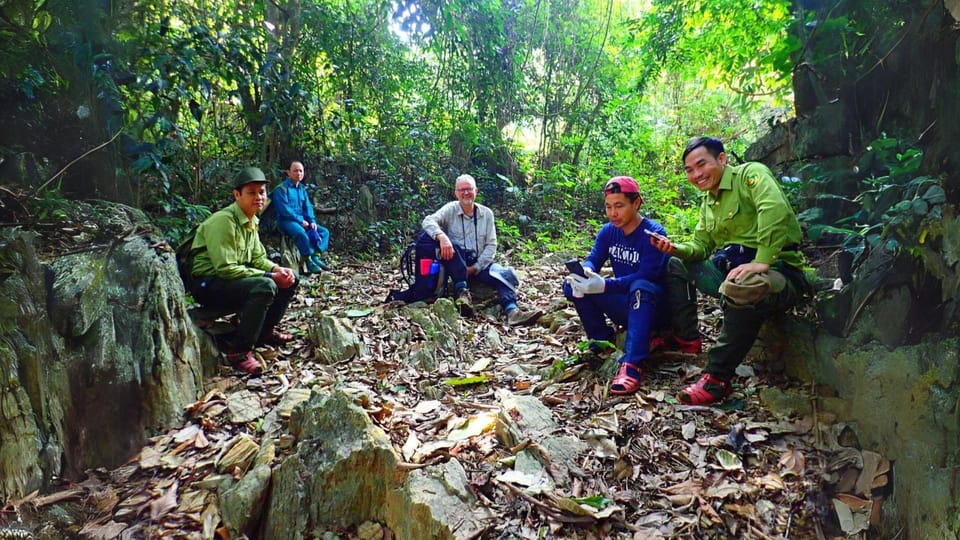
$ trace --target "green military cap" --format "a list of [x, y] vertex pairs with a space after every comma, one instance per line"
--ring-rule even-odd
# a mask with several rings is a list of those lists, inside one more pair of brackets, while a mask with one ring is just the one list
[[249, 183], [269, 183], [261, 169], [254, 167], [245, 167], [236, 176], [234, 184], [234, 189], [239, 191], [245, 185]]
[[734, 280], [725, 280], [720, 286], [719, 291], [731, 303], [732, 307], [745, 308], [752, 306], [758, 303], [770, 294], [782, 291], [786, 284], [785, 277], [779, 272], [772, 270], [764, 273], [748, 272], [739, 276]]

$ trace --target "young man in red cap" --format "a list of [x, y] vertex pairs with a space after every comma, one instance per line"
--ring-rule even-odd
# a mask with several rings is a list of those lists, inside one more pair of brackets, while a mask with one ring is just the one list
[[[599, 231], [590, 254], [582, 264], [586, 277], [571, 274], [566, 277], [563, 288], [565, 296], [573, 302], [588, 338], [592, 340], [614, 341], [615, 331], [607, 323], [605, 316], [617, 325], [626, 326], [626, 338], [618, 372], [611, 382], [610, 390], [611, 394], [629, 394], [638, 390], [642, 377], [642, 363], [649, 355], [650, 334], [656, 320], [668, 323], [669, 316], [657, 316], [665, 307], [665, 268], [669, 257], [657, 250], [649, 241], [650, 233], [665, 235], [663, 225], [639, 214], [639, 208], [643, 202], [637, 182], [632, 177], [618, 176], [610, 179], [604, 187], [606, 214], [609, 220]], [[605, 279], [597, 273], [609, 258], [615, 277]]]
[[239, 323], [225, 353], [228, 362], [236, 369], [257, 376], [262, 370], [252, 351], [256, 344], [271, 345], [282, 345], [292, 340], [294, 336], [276, 331], [275, 326], [281, 319], [296, 289], [297, 277], [292, 269], [279, 266], [270, 261], [259, 238], [257, 213], [263, 209], [266, 199], [266, 177], [258, 167], [248, 167], [241, 170], [234, 181], [233, 194], [235, 202], [211, 215], [198, 227], [192, 248], [196, 253], [193, 264], [193, 282], [191, 293], [201, 305], [236, 309], [239, 316]]

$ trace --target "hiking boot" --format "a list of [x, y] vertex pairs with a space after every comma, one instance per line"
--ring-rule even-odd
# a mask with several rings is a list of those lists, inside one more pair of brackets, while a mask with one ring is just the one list
[[519, 308], [515, 308], [507, 314], [507, 322], [509, 326], [523, 326], [535, 324], [544, 313], [540, 310], [523, 310]]
[[262, 367], [255, 357], [253, 351], [249, 350], [247, 351], [233, 351], [225, 353], [226, 360], [234, 369], [250, 375], [257, 376], [262, 375]]
[[463, 289], [457, 293], [455, 300], [455, 304], [463, 316], [470, 316], [474, 314], [474, 310], [472, 302], [472, 298], [469, 289]]
[[313, 261], [316, 266], [320, 268], [320, 270], [326, 271], [330, 269], [330, 265], [324, 262], [316, 252], [310, 256], [310, 260]]
[[707, 405], [722, 401], [733, 392], [730, 382], [720, 380], [708, 373], [704, 373], [697, 382], [686, 387], [679, 392], [676, 397], [681, 403], [689, 405]]

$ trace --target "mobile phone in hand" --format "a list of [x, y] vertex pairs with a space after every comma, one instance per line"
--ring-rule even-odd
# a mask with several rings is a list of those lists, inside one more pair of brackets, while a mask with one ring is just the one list
[[581, 277], [587, 277], [580, 261], [576, 259], [571, 259], [573, 260], [566, 261], [565, 264], [566, 267], [570, 273], [577, 275]]
[[648, 229], [643, 229], [644, 232], [654, 238], [660, 241], [668, 241], [668, 239], [664, 236]]

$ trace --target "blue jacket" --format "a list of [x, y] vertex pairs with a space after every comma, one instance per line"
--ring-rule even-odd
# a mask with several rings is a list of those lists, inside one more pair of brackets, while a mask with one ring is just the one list
[[311, 224], [316, 223], [313, 205], [303, 182], [295, 186], [291, 179], [287, 178], [271, 192], [271, 206], [275, 205], [276, 221], [294, 221], [298, 223], [305, 221]]

